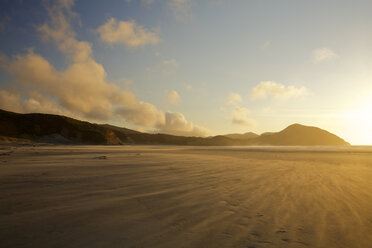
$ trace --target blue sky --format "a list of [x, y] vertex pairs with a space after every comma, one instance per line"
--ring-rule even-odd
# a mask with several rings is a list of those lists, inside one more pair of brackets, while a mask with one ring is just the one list
[[318, 126], [335, 133], [353, 144], [372, 144], [372, 32], [371, 1], [278, 1], [176, 0], [58, 1], [2, 1], [0, 11], [0, 50], [1, 60], [0, 83], [0, 108], [21, 112], [41, 112], [63, 114], [82, 119], [103, 123], [110, 123], [140, 130], [185, 135], [210, 135], [237, 132], [252, 132], [278, 131], [293, 123]]

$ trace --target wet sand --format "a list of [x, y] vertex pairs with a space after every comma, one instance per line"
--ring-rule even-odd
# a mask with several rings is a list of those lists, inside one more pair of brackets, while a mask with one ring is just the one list
[[0, 247], [243, 247], [247, 248], [272, 247], [331, 247], [365, 248], [372, 247], [372, 149], [317, 148], [312, 150], [289, 148], [249, 148], [146, 146], [1, 146], [0, 151]]

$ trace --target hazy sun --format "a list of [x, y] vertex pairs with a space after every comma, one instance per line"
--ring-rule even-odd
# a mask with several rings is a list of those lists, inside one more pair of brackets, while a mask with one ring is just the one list
[[351, 125], [352, 130], [357, 138], [359, 144], [371, 144], [372, 142], [372, 98], [363, 102], [354, 109], [349, 112], [349, 110], [347, 115]]

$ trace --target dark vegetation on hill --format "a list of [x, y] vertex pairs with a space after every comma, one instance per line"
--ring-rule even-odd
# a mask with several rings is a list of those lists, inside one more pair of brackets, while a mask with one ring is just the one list
[[268, 144], [276, 146], [280, 145], [295, 146], [293, 145], [312, 146], [316, 146], [339, 145], [351, 145], [339, 137], [329, 132], [319, 128], [315, 127], [306, 126], [298, 124], [293, 124], [281, 131], [276, 133], [265, 133], [258, 137], [251, 140], [252, 144], [259, 145], [266, 145]]
[[63, 116], [47, 114], [31, 113], [33, 114], [21, 114], [0, 110], [0, 138], [4, 141], [13, 142], [18, 141], [23, 142], [27, 141], [36, 142], [66, 144], [109, 144], [113, 145], [122, 144], [142, 144], [197, 145], [217, 145], [221, 146], [240, 145], [337, 145], [350, 145], [347, 142], [333, 134], [321, 129], [314, 127], [310, 127], [297, 124], [292, 125], [281, 131], [276, 133], [266, 133], [262, 135], [258, 135], [253, 133], [221, 135], [205, 138], [199, 137], [188, 137], [163, 134], [154, 134], [144, 133], [125, 128], [118, 127], [106, 124], [102, 125], [86, 122]]
[[237, 133], [222, 135], [225, 137], [232, 138], [230, 139], [244, 140], [248, 139], [255, 138], [259, 137], [259, 135], [255, 133], [251, 132], [249, 132], [242, 134]]

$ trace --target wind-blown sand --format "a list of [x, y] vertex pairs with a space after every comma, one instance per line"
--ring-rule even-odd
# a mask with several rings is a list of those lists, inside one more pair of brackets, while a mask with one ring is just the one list
[[316, 148], [312, 150], [289, 148], [245, 148], [146, 146], [124, 146], [106, 147], [72, 146], [10, 147], [3, 146], [0, 151], [0, 247], [250, 247], [348, 247], [372, 247], [372, 150], [352, 148]]

